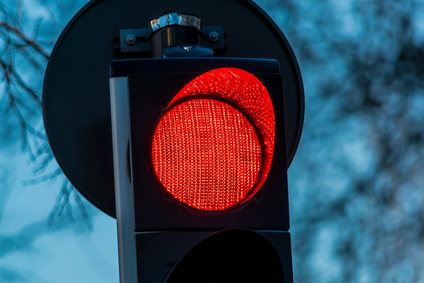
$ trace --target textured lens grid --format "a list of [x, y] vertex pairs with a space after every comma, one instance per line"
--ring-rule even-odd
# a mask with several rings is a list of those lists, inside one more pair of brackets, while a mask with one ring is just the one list
[[271, 100], [265, 88], [259, 80], [248, 72], [231, 67], [213, 70], [198, 77], [183, 88], [170, 103], [165, 114], [160, 120], [155, 132], [152, 145], [152, 158], [154, 169], [159, 180], [168, 192], [176, 199], [190, 206], [203, 210], [218, 211], [227, 209], [246, 200], [260, 188], [268, 175], [274, 150], [275, 122], [274, 112]]

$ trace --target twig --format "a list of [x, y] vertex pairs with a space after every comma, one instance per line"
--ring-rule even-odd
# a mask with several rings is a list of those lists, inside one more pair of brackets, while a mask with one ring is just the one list
[[18, 37], [29, 45], [43, 57], [46, 61], [49, 60], [49, 56], [37, 42], [32, 39], [28, 37], [20, 30], [15, 27], [14, 27], [3, 21], [1, 22], [0, 23], [0, 27], [2, 27], [9, 31], [14, 33]]

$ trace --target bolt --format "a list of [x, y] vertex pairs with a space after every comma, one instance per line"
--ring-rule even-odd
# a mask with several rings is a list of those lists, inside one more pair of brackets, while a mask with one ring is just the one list
[[219, 34], [215, 31], [213, 31], [209, 33], [209, 40], [213, 41], [214, 42], [218, 40], [219, 38]]
[[129, 34], [127, 35], [125, 40], [128, 45], [134, 45], [136, 42], [136, 38], [134, 34]]

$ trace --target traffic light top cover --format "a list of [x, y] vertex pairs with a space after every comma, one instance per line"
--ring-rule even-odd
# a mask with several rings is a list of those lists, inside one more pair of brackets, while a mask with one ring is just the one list
[[187, 58], [152, 58], [147, 60], [145, 59], [132, 59], [114, 60], [110, 61], [110, 77], [124, 77], [136, 74], [153, 73], [170, 73], [178, 71], [179, 72], [191, 72], [194, 70], [201, 73], [209, 71], [213, 69], [222, 67], [225, 61], [225, 67], [247, 69], [251, 72], [266, 73], [280, 73], [280, 66], [279, 62], [273, 59], [243, 58], [243, 60], [238, 60], [241, 58], [228, 58], [214, 57], [212, 58], [193, 58], [196, 62], [194, 69], [192, 64], [187, 64]]

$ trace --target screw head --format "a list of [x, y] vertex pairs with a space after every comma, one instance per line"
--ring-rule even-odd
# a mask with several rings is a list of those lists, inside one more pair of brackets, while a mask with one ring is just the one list
[[136, 41], [136, 38], [134, 34], [128, 34], [126, 37], [125, 42], [129, 45], [134, 45]]
[[213, 31], [209, 33], [209, 40], [214, 41], [214, 42], [218, 40], [219, 38], [219, 34], [215, 31]]

